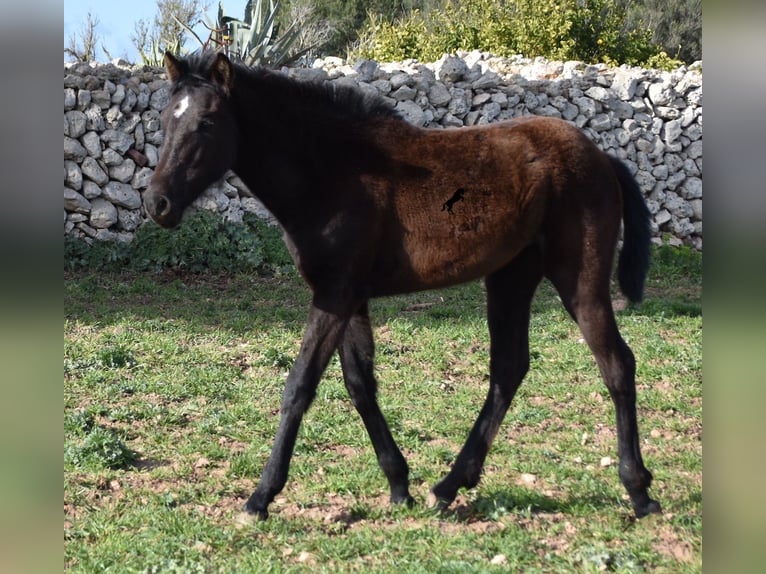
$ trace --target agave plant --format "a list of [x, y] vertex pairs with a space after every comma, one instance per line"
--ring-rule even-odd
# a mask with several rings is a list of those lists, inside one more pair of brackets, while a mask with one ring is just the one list
[[175, 53], [180, 53], [181, 49], [181, 43], [180, 38], [166, 45], [164, 49], [161, 49], [159, 42], [155, 39], [151, 39], [148, 51], [140, 50], [140, 56], [144, 65], [155, 67], [163, 67], [164, 53], [168, 51]]
[[219, 1], [217, 19], [215, 23], [208, 20], [207, 24], [210, 34], [208, 40], [203, 42], [189, 26], [181, 23], [197, 40], [203, 48], [221, 50], [234, 60], [250, 65], [278, 67], [292, 63], [312, 47], [307, 47], [293, 52], [294, 43], [299, 39], [299, 30], [294, 21], [281, 35], [275, 22], [280, 6], [279, 0], [271, 0], [267, 3], [261, 0], [248, 0], [242, 20], [224, 15], [223, 5]]

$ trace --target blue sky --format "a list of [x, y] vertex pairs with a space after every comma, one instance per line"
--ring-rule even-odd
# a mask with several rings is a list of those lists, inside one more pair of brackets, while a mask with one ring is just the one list
[[[113, 57], [123, 57], [134, 64], [140, 59], [131, 41], [135, 23], [142, 18], [151, 23], [157, 11], [157, 0], [129, 0], [120, 2], [99, 0], [66, 0], [64, 4], [64, 44], [68, 44], [70, 36], [77, 33], [85, 24], [88, 12], [100, 21], [95, 31], [103, 44]], [[210, 7], [209, 14], [212, 17], [217, 9], [217, 1], [209, 0]], [[107, 58], [99, 46], [96, 57], [98, 61], [105, 61]], [[194, 39], [190, 39], [187, 43], [187, 48], [193, 48]], [[196, 32], [204, 39], [203, 31]], [[233, 2], [234, 6], [240, 2]], [[244, 0], [240, 4], [245, 4]]]

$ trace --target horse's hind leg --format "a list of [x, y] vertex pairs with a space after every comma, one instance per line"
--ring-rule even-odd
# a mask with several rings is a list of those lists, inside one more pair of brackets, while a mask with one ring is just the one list
[[473, 487], [478, 483], [484, 462], [493, 440], [515, 394], [529, 367], [529, 352], [528, 335], [531, 300], [543, 274], [541, 254], [538, 246], [534, 245], [527, 248], [509, 264], [486, 278], [488, 321], [491, 342], [490, 349], [490, 388], [482, 409], [449, 474], [433, 488], [432, 493], [439, 505], [444, 508], [453, 501], [460, 487]]
[[389, 482], [392, 502], [412, 504], [413, 500], [408, 489], [408, 467], [405, 459], [394, 440], [376, 399], [377, 383], [373, 373], [374, 343], [366, 304], [351, 319], [338, 348], [346, 387], [351, 397], [352, 402], [362, 418], [376, 453], [379, 464]]
[[640, 451], [636, 411], [635, 360], [634, 355], [619, 333], [611, 304], [609, 289], [609, 274], [612, 260], [611, 254], [583, 253], [582, 260], [587, 260], [586, 271], [578, 273], [575, 264], [577, 257], [553, 263], [553, 258], [546, 260], [553, 265], [546, 269], [546, 274], [550, 277], [557, 289], [565, 306], [577, 323], [594, 356], [616, 409], [616, 419], [618, 439], [619, 475], [630, 497], [636, 516], [640, 518], [650, 513], [661, 512], [659, 503], [650, 498], [647, 491], [652, 481], [652, 475], [644, 465]]

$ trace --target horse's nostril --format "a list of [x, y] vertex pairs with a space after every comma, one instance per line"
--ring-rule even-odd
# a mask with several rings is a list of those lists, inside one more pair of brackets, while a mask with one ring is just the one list
[[155, 207], [157, 215], [162, 216], [166, 216], [170, 212], [171, 208], [171, 203], [167, 198], [163, 197], [158, 197], [156, 201]]

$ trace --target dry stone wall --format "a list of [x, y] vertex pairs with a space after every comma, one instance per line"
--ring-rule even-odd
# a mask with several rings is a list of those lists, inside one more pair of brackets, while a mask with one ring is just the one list
[[[625, 161], [636, 176], [652, 215], [653, 241], [689, 245], [702, 250], [702, 79], [701, 62], [669, 72], [634, 68], [521, 58], [499, 58], [480, 52], [446, 56], [431, 65], [412, 61], [384, 64], [364, 60], [351, 65], [337, 58], [318, 59], [311, 68], [282, 69], [282, 73], [303, 81], [326, 81], [352, 85], [386, 99], [411, 123], [436, 130], [495, 122], [530, 114], [563, 118], [581, 128], [601, 148]], [[159, 117], [169, 98], [168, 82], [161, 70], [117, 63], [94, 66], [84, 64], [64, 65], [64, 232], [87, 240], [130, 241], [136, 229], [145, 221], [141, 194], [147, 187], [157, 162], [162, 138]], [[271, 216], [233, 173], [209, 189], [194, 203], [197, 208], [215, 211], [228, 221], [241, 221], [244, 213], [251, 212], [267, 218]]]

